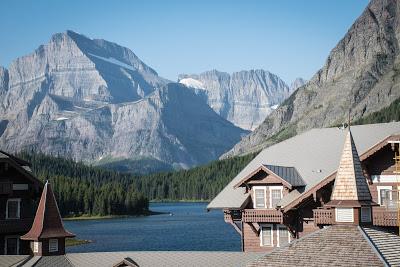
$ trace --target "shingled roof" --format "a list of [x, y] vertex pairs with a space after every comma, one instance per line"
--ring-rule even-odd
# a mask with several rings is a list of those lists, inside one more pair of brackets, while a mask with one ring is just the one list
[[[290, 194], [282, 199], [283, 205], [288, 205], [303, 194], [305, 194], [316, 185], [336, 172], [343, 150], [343, 142], [348, 131], [335, 127], [329, 128], [313, 129], [269, 147], [260, 152], [211, 202], [208, 206], [209, 209], [229, 208], [234, 209], [239, 209], [245, 204], [249, 196], [242, 187], [234, 188], [235, 185], [262, 165], [289, 166], [295, 167], [297, 172], [302, 178], [306, 185], [301, 191]], [[400, 122], [393, 122], [391, 123], [374, 124], [355, 126], [351, 127], [355, 145], [361, 156], [379, 143], [391, 136], [400, 134]], [[286, 198], [292, 198], [287, 202]]]
[[357, 150], [350, 129], [348, 130], [345, 141], [341, 158], [335, 180], [334, 186], [331, 197], [331, 202], [328, 204], [337, 204], [348, 201], [367, 201], [371, 202], [372, 198], [364, 175], [362, 169], [361, 164]]
[[248, 266], [252, 267], [259, 266], [327, 266], [347, 267], [348, 266], [386, 266], [385, 261], [370, 241], [365, 236], [361, 228], [357, 226], [334, 225], [310, 234], [291, 243], [283, 247], [275, 249], [270, 253], [250, 263]]
[[56, 200], [49, 182], [46, 182], [41, 197], [36, 213], [33, 224], [29, 232], [21, 237], [22, 240], [32, 240], [37, 241], [42, 238], [70, 237], [74, 237], [75, 235], [65, 230], [63, 225], [57, 204]]

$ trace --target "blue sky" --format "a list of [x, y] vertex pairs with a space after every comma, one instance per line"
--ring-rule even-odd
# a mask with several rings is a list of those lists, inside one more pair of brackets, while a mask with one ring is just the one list
[[0, 5], [1, 14], [0, 21], [2, 31], [0, 43], [0, 65], [7, 67], [13, 59], [31, 52], [41, 44], [47, 43], [52, 34], [70, 29], [94, 38], [100, 38], [115, 42], [131, 49], [146, 63], [157, 71], [162, 76], [176, 81], [179, 73], [198, 73], [212, 69], [230, 72], [248, 69], [263, 68], [275, 73], [289, 83], [296, 77], [310, 78], [324, 63], [330, 51], [343, 36], [368, 4], [367, 0], [232, 0], [149, 0], [145, 1], [121, 0], [114, 1], [92, 0], [81, 1], [75, 0], [25, 0], [1, 0]]

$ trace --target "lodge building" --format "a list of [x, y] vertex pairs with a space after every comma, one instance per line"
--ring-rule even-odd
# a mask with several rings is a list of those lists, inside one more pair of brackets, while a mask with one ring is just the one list
[[398, 234], [399, 225], [398, 212], [400, 181], [399, 165], [396, 165], [395, 156], [399, 156], [400, 122], [355, 126], [348, 128], [334, 128], [314, 129], [274, 145], [265, 149], [248, 164], [215, 198], [208, 206], [208, 209], [224, 209], [224, 220], [233, 226], [241, 236], [242, 250], [246, 252], [264, 251], [268, 252], [310, 235], [332, 225], [355, 225], [361, 227], [379, 227], [386, 231]]
[[32, 174], [29, 163], [21, 159], [0, 150], [0, 255], [29, 255], [36, 256], [65, 255], [65, 238], [70, 237], [74, 237], [74, 235], [65, 230], [62, 221], [54, 194], [51, 187], [50, 183], [46, 181], [45, 185]]

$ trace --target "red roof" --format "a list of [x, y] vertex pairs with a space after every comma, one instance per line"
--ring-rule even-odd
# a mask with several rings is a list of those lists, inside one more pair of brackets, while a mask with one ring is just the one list
[[46, 182], [41, 197], [36, 213], [32, 227], [28, 233], [21, 237], [21, 239], [26, 240], [33, 240], [37, 241], [39, 239], [47, 238], [70, 237], [74, 237], [75, 235], [65, 230], [62, 221], [59, 211], [58, 206], [49, 182]]

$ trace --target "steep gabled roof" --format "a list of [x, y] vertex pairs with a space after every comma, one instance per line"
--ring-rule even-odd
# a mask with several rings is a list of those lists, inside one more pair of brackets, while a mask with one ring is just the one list
[[52, 190], [49, 182], [46, 182], [41, 197], [36, 213], [32, 227], [28, 233], [21, 237], [21, 239], [26, 240], [33, 240], [37, 241], [39, 239], [46, 238], [69, 237], [74, 237], [75, 235], [65, 230], [63, 224], [59, 211], [55, 197]]
[[[260, 152], [212, 201], [208, 206], [209, 209], [229, 208], [234, 209], [239, 209], [247, 200], [250, 194], [246, 194], [244, 188], [233, 188], [242, 179], [264, 164], [280, 166], [294, 166], [306, 184], [305, 188], [301, 195], [294, 198], [294, 201], [302, 195], [308, 193], [308, 191], [336, 172], [342, 152], [343, 142], [348, 131], [336, 128], [331, 128], [313, 129], [269, 147]], [[352, 133], [354, 138], [354, 142], [360, 154], [364, 154], [372, 148], [376, 148], [378, 143], [392, 135], [398, 135], [400, 132], [400, 122], [352, 126]]]
[[352, 135], [351, 131], [349, 128], [345, 141], [342, 154], [336, 176], [334, 186], [331, 197], [331, 204], [338, 203], [345, 201], [373, 201], [368, 187], [367, 182], [362, 169], [360, 160]]
[[272, 165], [268, 165], [264, 164], [266, 165], [262, 165], [253, 172], [244, 178], [238, 183], [234, 186], [236, 188], [243, 185], [245, 183], [252, 179], [257, 174], [262, 171], [276, 178], [281, 181], [284, 185], [291, 189], [294, 187], [305, 186], [305, 183], [297, 171], [294, 167], [289, 167]]
[[297, 171], [295, 167], [291, 167], [272, 165], [266, 164], [265, 166], [274, 173], [286, 181], [290, 184], [295, 187], [301, 186], [305, 186], [306, 184], [299, 173]]

